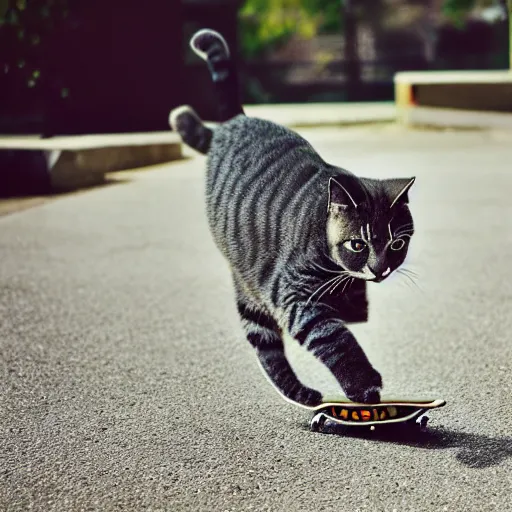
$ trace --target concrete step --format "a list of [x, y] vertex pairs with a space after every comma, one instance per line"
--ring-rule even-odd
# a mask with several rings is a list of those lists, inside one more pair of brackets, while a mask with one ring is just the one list
[[459, 128], [504, 129], [512, 129], [512, 71], [504, 70], [479, 71], [403, 72], [395, 74], [395, 95], [398, 121], [407, 126], [424, 125]]
[[[66, 136], [43, 139], [36, 136], [14, 136], [8, 135], [0, 136], [0, 153], [9, 152], [2, 159], [4, 164], [0, 174], [0, 196], [5, 185], [6, 174], [15, 172], [7, 166], [16, 167], [15, 171], [18, 175], [23, 173], [23, 166], [31, 166], [36, 160], [41, 168], [35, 172], [47, 172], [51, 191], [56, 192], [67, 191], [103, 183], [106, 173], [158, 164], [182, 158], [181, 139], [175, 132], [164, 132], [94, 135]], [[22, 178], [22, 176], [13, 176], [13, 179]], [[13, 166], [12, 162], [20, 163]]]

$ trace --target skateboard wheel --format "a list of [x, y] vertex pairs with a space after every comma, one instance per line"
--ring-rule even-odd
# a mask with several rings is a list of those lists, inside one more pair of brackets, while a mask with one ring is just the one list
[[310, 426], [311, 431], [316, 432], [321, 432], [325, 423], [326, 417], [324, 414], [320, 413], [320, 414], [315, 415], [311, 421]]
[[421, 431], [425, 431], [427, 427], [427, 425], [429, 418], [428, 416], [424, 414], [417, 418], [416, 423], [419, 427]]

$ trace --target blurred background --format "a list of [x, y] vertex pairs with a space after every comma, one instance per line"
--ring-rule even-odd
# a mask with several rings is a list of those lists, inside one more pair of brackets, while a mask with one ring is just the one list
[[507, 0], [145, 0], [0, 0], [0, 133], [56, 135], [65, 134], [138, 132], [168, 130], [167, 115], [172, 107], [185, 103], [192, 104], [204, 118], [214, 119], [214, 101], [206, 68], [188, 49], [188, 39], [198, 28], [209, 27], [224, 33], [239, 63], [244, 103], [361, 102], [390, 101], [394, 98], [393, 78], [396, 72], [415, 70], [496, 70], [509, 68]]

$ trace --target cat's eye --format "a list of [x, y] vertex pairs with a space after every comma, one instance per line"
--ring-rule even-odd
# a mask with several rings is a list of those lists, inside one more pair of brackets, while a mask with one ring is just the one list
[[405, 247], [406, 243], [404, 239], [400, 238], [398, 238], [392, 242], [390, 246], [392, 250], [397, 251], [401, 250]]
[[367, 247], [366, 243], [362, 240], [358, 239], [352, 239], [354, 240], [349, 240], [344, 243], [343, 246], [349, 250], [357, 253], [361, 252]]

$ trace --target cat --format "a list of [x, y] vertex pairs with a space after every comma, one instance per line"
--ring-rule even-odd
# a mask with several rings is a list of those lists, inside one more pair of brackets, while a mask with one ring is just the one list
[[261, 366], [271, 382], [284, 398], [300, 405], [310, 407], [322, 403], [322, 393], [301, 383], [286, 358], [282, 333], [287, 333], [308, 350], [332, 372], [347, 397], [354, 402], [379, 403], [382, 386], [381, 375], [372, 365], [346, 323], [367, 320], [366, 285], [368, 281], [379, 282], [384, 280], [404, 262], [414, 230], [412, 217], [408, 205], [408, 192], [416, 178], [383, 180], [359, 178], [348, 171], [325, 162], [305, 139], [289, 129], [265, 120], [247, 117], [244, 113], [239, 93], [238, 81], [227, 43], [220, 34], [207, 28], [197, 32], [190, 41], [191, 47], [208, 65], [219, 100], [219, 124], [213, 128], [206, 126], [191, 107], [184, 105], [170, 111], [169, 124], [190, 147], [207, 156], [206, 197], [207, 218], [214, 241], [231, 268], [238, 311], [248, 340], [254, 349]]

